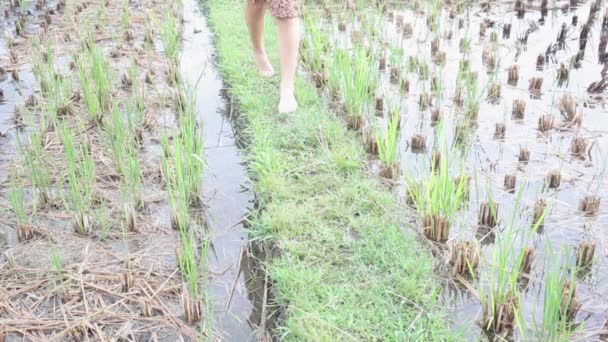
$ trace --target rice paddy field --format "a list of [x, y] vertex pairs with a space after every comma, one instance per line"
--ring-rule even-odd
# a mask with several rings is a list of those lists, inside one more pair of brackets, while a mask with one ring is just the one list
[[[87, 0], [18, 0], [0, 2], [0, 248], [0, 341], [194, 341], [353, 341], [384, 340], [599, 341], [608, 339], [608, 213], [604, 204], [608, 161], [608, 120], [605, 91], [608, 86], [608, 6], [602, 0], [442, 1], [306, 1], [296, 94], [301, 107], [295, 114], [276, 114], [278, 78], [261, 79], [254, 67], [240, 0]], [[270, 17], [266, 26], [270, 58], [276, 65], [276, 30]]]

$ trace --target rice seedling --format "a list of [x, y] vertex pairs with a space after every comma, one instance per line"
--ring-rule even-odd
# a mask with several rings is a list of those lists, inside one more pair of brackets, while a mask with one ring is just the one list
[[399, 128], [400, 116], [400, 111], [398, 108], [391, 111], [393, 113], [388, 120], [388, 125], [386, 131], [376, 133], [376, 137], [378, 137], [378, 155], [381, 162], [380, 175], [385, 178], [392, 179], [396, 178], [399, 172], [398, 155]]
[[[548, 341], [569, 341], [574, 334], [572, 322], [581, 306], [578, 300], [575, 287], [575, 270], [564, 257], [560, 252], [557, 257], [546, 261], [546, 273], [544, 290], [542, 323], [538, 324], [535, 320], [535, 338]], [[548, 252], [552, 252], [550, 246]]]
[[349, 126], [353, 129], [359, 130], [363, 127], [364, 119], [370, 105], [374, 100], [374, 93], [378, 83], [378, 76], [374, 66], [373, 57], [368, 54], [364, 48], [356, 45], [353, 50], [351, 59], [346, 52], [346, 59], [342, 60], [337, 60], [339, 71], [338, 77], [342, 80], [342, 87], [341, 88], [348, 120]]
[[480, 249], [478, 243], [474, 241], [455, 241], [451, 246], [449, 263], [452, 268], [451, 274], [464, 276], [474, 272], [478, 269], [480, 261]]
[[586, 216], [595, 216], [598, 212], [600, 208], [600, 205], [601, 201], [600, 197], [593, 195], [586, 195], [580, 202], [579, 206], [579, 210]]
[[49, 257], [54, 273], [51, 278], [56, 287], [58, 284], [61, 288], [67, 289], [66, 282], [69, 282], [64, 275], [63, 261], [61, 253], [57, 249], [53, 242], [49, 242]]
[[115, 168], [121, 179], [120, 190], [123, 201], [123, 219], [130, 232], [136, 230], [137, 222], [136, 209], [142, 206], [141, 194], [142, 178], [139, 157], [139, 143], [140, 139], [137, 136], [136, 124], [140, 120], [136, 104], [129, 102], [126, 106], [125, 116], [124, 118], [117, 104], [114, 105], [109, 117], [105, 122], [106, 144], [109, 148], [114, 161]]
[[92, 122], [100, 123], [103, 115], [103, 111], [108, 110], [112, 102], [111, 97], [114, 89], [113, 76], [109, 63], [105, 58], [101, 49], [92, 42], [87, 42], [89, 48], [83, 51], [78, 57], [76, 62], [78, 71], [78, 75], [82, 91], [83, 99]]
[[95, 227], [95, 223], [90, 215], [94, 201], [95, 185], [95, 164], [92, 158], [90, 150], [85, 143], [77, 146], [74, 142], [74, 131], [65, 123], [59, 127], [58, 131], [63, 147], [67, 171], [66, 179], [67, 183], [67, 208], [73, 211], [73, 226], [76, 233], [83, 235], [87, 235], [92, 233]]
[[[478, 323], [485, 332], [500, 338], [508, 338], [520, 320], [519, 316], [520, 310], [520, 296], [518, 288], [518, 282], [524, 270], [529, 272], [532, 262], [533, 252], [526, 248], [520, 249], [520, 246], [527, 244], [531, 234], [536, 230], [538, 226], [534, 226], [529, 230], [521, 229], [516, 221], [517, 214], [523, 191], [519, 190], [512, 213], [508, 218], [504, 230], [495, 244], [492, 255], [491, 263], [493, 267], [488, 280], [491, 288], [487, 290], [483, 287], [478, 288], [482, 304], [482, 316]], [[486, 213], [480, 216], [480, 221], [486, 224], [495, 222], [497, 210], [492, 208], [497, 208], [491, 197], [480, 212]]]
[[45, 129], [49, 129], [55, 125], [55, 119], [58, 117], [64, 117], [72, 114], [74, 110], [72, 104], [74, 94], [72, 84], [71, 77], [64, 77], [57, 72], [54, 64], [53, 55], [50, 46], [42, 47], [37, 39], [33, 43], [33, 72], [40, 86], [41, 94], [46, 101], [43, 101], [43, 114], [40, 119], [40, 126]]
[[325, 73], [325, 62], [324, 55], [329, 49], [329, 37], [318, 26], [313, 24], [317, 19], [311, 15], [305, 17], [306, 28], [308, 26], [307, 34], [302, 41], [302, 46], [301, 50], [302, 59], [307, 69], [311, 71], [311, 76], [317, 87], [321, 88], [325, 86], [327, 82], [327, 76]]
[[576, 266], [579, 268], [586, 268], [592, 265], [595, 251], [596, 245], [595, 241], [582, 241], [579, 245], [577, 249], [576, 256]]
[[161, 34], [161, 38], [163, 42], [165, 54], [172, 64], [177, 65], [179, 56], [179, 40], [178, 25], [172, 11], [169, 11], [166, 18], [161, 25], [160, 30]]
[[557, 188], [560, 186], [561, 180], [561, 174], [559, 170], [551, 170], [547, 175], [546, 180], [546, 184], [548, 188]]
[[[440, 165], [431, 172], [422, 180], [415, 180], [409, 174], [406, 179], [408, 193], [415, 204], [419, 218], [422, 223], [422, 229], [425, 237], [433, 241], [444, 243], [449, 238], [450, 227], [454, 220], [457, 212], [463, 205], [465, 198], [465, 178], [461, 179], [460, 183], [456, 184], [449, 173], [448, 158], [438, 158]], [[445, 149], [445, 143], [441, 143], [444, 149]]]
[[[47, 162], [46, 152], [44, 147], [46, 143], [42, 133], [37, 130], [30, 130], [26, 142], [22, 141], [20, 137], [17, 137], [18, 146], [22, 155], [24, 165], [28, 171], [27, 175], [32, 185], [33, 193], [37, 196], [39, 204], [43, 207], [52, 202], [51, 193], [51, 180], [49, 166]], [[34, 202], [34, 208], [38, 204]], [[30, 117], [28, 121], [32, 121]]]
[[20, 175], [14, 173], [12, 177], [13, 179], [12, 184], [8, 195], [12, 211], [15, 217], [15, 225], [17, 233], [17, 238], [19, 242], [23, 243], [31, 240], [40, 235], [38, 230], [30, 224], [30, 219], [27, 213], [25, 205], [25, 190], [22, 183], [19, 179]]

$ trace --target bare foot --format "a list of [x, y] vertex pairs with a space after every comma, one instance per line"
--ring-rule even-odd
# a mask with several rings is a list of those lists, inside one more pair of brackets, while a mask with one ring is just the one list
[[280, 101], [278, 107], [278, 109], [279, 113], [283, 114], [295, 112], [298, 108], [298, 104], [296, 100], [292, 89], [289, 91], [281, 91]]
[[268, 58], [265, 52], [260, 52], [262, 53], [254, 53], [254, 56], [257, 67], [260, 74], [264, 77], [270, 77], [274, 75], [275, 71], [268, 59]]

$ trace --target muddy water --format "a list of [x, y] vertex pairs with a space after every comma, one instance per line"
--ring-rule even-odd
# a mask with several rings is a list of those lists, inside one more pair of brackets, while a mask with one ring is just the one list
[[[461, 153], [466, 173], [473, 178], [468, 209], [460, 212], [450, 234], [450, 240], [482, 239], [482, 264], [475, 287], [490, 288], [491, 261], [495, 245], [509, 222], [514, 221], [513, 228], [518, 232], [523, 232], [531, 227], [532, 209], [537, 198], [547, 198], [550, 206], [543, 229], [517, 247], [534, 247], [537, 253], [532, 269], [531, 280], [522, 290], [522, 318], [528, 329], [533, 329], [534, 323], [541, 324], [545, 276], [545, 262], [556, 261], [559, 253], [568, 253], [570, 259], [581, 241], [591, 240], [597, 243], [594, 265], [586, 275], [578, 277], [577, 284], [582, 308], [576, 320], [585, 326], [577, 336], [594, 339], [608, 318], [608, 234], [605, 228], [608, 218], [605, 194], [608, 188], [604, 175], [608, 156], [608, 114], [603, 94], [588, 94], [587, 87], [593, 82], [601, 80], [604, 65], [599, 63], [598, 47], [606, 4], [597, 12], [580, 66], [570, 69], [568, 83], [561, 85], [555, 80], [561, 63], [568, 67], [579, 49], [579, 34], [589, 15], [590, 1], [550, 1], [546, 16], [541, 14], [539, 1], [522, 1], [526, 6], [526, 14], [519, 19], [514, 10], [514, 2], [492, 2], [489, 9], [474, 4], [465, 6], [464, 12], [450, 19], [448, 9], [444, 8], [440, 15], [439, 46], [446, 54], [446, 64], [440, 67], [432, 62], [431, 42], [436, 36], [427, 27], [427, 14], [405, 9], [393, 10], [394, 16], [400, 15], [414, 28], [411, 37], [404, 37], [386, 14], [381, 20], [380, 31], [388, 45], [402, 47], [405, 55], [398, 64], [402, 77], [410, 81], [410, 90], [407, 94], [389, 80], [390, 51], [387, 58], [388, 68], [382, 74], [378, 94], [385, 99], [385, 109], [390, 102], [401, 103], [402, 119], [399, 148], [402, 171], [414, 177], [428, 174], [430, 166], [430, 151], [439, 145], [440, 135], [453, 150], [449, 154], [453, 175], [459, 175], [462, 166], [455, 157]], [[469, 59], [472, 72], [477, 72], [477, 87], [482, 94], [493, 81], [501, 84], [501, 97], [497, 102], [482, 97], [475, 126], [468, 132], [464, 146], [456, 147], [455, 127], [462, 119], [462, 113], [454, 104], [459, 64], [462, 59]], [[466, 289], [448, 284], [442, 296], [443, 303], [451, 309], [455, 329], [463, 328], [476, 338], [481, 332], [475, 322], [481, 315], [480, 301]], [[479, 204], [488, 200], [488, 193], [499, 206], [499, 226], [489, 234], [478, 227]], [[559, 100], [564, 93], [570, 93], [583, 116], [582, 127], [561, 127], [564, 123], [559, 110]], [[334, 44], [350, 48], [352, 31], [361, 31], [360, 21], [367, 18], [363, 16], [357, 20], [333, 19]], [[421, 111], [418, 104], [420, 93], [431, 92], [430, 79], [435, 75], [442, 81], [441, 94], [435, 97], [431, 108]], [[586, 217], [579, 210], [579, 201], [588, 194], [604, 197], [597, 217]], [[548, 46], [556, 43], [562, 24], [566, 24], [565, 46], [547, 59], [541, 69], [537, 69], [536, 61], [539, 54], [545, 56]], [[484, 47], [491, 46], [490, 37], [494, 31], [499, 39], [495, 44], [497, 72], [493, 74], [482, 62]], [[576, 136], [585, 138], [591, 147], [583, 160], [569, 154], [570, 143]], [[407, 60], [411, 56], [427, 63], [430, 76], [425, 81], [415, 72], [406, 72]], [[557, 129], [543, 134], [538, 129], [539, 116], [553, 113]], [[422, 153], [412, 151], [409, 145], [410, 138], [417, 133], [425, 134], [428, 148]], [[561, 185], [556, 189], [545, 189], [545, 178], [548, 172], [555, 169], [561, 172]], [[524, 120], [512, 120], [512, 103], [517, 98], [527, 102]], [[544, 77], [541, 94], [535, 96], [528, 91], [528, 81], [533, 77]], [[519, 65], [519, 82], [513, 86], [507, 83], [507, 68], [514, 64]], [[505, 191], [503, 183], [506, 174], [514, 174], [518, 177], [515, 194]], [[532, 151], [528, 164], [517, 162], [520, 145]], [[431, 109], [440, 109], [444, 118], [442, 125], [436, 126], [431, 123]], [[505, 139], [498, 139], [494, 136], [496, 123], [506, 124]], [[472, 40], [469, 54], [459, 51], [459, 41], [465, 38]], [[384, 48], [364, 37], [364, 44], [376, 51], [389, 51]], [[480, 25], [486, 19], [494, 24], [486, 30], [485, 37], [480, 37]], [[345, 33], [339, 33], [337, 20], [348, 22]], [[510, 37], [502, 37], [504, 25], [512, 25]], [[527, 45], [517, 42], [529, 31]], [[571, 25], [575, 16], [579, 19], [577, 25]], [[385, 125], [385, 119], [379, 119], [377, 125]]]
[[257, 319], [253, 319], [254, 305], [250, 302], [247, 277], [250, 272], [245, 265], [248, 256], [245, 252], [248, 242], [248, 238], [243, 226], [243, 219], [251, 205], [253, 199], [242, 156], [235, 139], [236, 134], [232, 125], [236, 115], [228, 100], [221, 96], [223, 84], [214, 66], [214, 49], [210, 32], [200, 7], [196, 0], [186, 0], [184, 4], [184, 39], [181, 60], [181, 69], [184, 80], [192, 84], [198, 83], [196, 90], [198, 105], [198, 115], [204, 126], [206, 172], [204, 178], [205, 198], [207, 202], [206, 216], [210, 227], [212, 246], [209, 263], [209, 268], [211, 280], [208, 288], [213, 305], [212, 317], [214, 329], [223, 341], [245, 341], [254, 339], [253, 332]]

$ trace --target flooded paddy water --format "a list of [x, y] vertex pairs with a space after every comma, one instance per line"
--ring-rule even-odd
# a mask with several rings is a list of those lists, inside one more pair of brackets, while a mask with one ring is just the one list
[[[406, 8], [393, 4], [372, 8], [347, 9], [327, 1], [306, 19], [307, 32], [303, 44], [303, 64], [322, 93], [327, 95], [350, 127], [360, 132], [371, 157], [370, 169], [386, 179], [413, 218], [411, 223], [431, 244], [447, 282], [440, 302], [449, 309], [454, 331], [465, 331], [468, 338], [531, 340], [599, 340], [606, 337], [608, 314], [608, 216], [604, 195], [608, 189], [605, 177], [608, 160], [608, 115], [605, 94], [608, 30], [608, 13], [605, 1], [505, 1], [471, 2], [432, 1], [411, 3]], [[324, 17], [322, 26], [314, 25], [319, 17]]]

